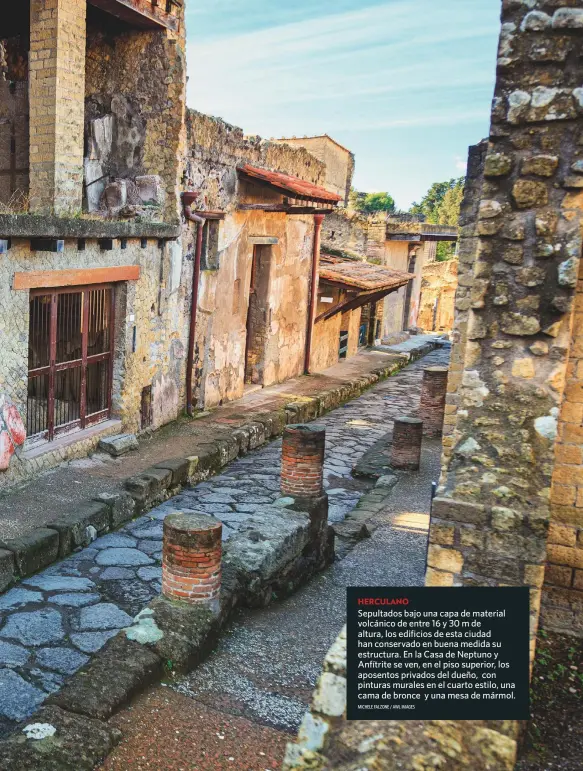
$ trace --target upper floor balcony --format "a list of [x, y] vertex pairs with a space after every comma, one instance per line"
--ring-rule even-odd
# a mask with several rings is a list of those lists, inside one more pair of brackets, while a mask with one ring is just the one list
[[180, 22], [179, 12], [184, 0], [88, 0], [88, 4], [96, 7], [122, 20], [135, 27], [146, 29], [166, 28], [174, 31], [178, 30]]

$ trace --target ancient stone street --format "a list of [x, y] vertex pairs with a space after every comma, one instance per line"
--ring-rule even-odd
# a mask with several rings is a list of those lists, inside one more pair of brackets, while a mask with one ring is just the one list
[[[280, 440], [233, 462], [223, 473], [182, 493], [116, 532], [100, 537], [88, 547], [39, 574], [24, 580], [0, 598], [0, 715], [6, 726], [29, 715], [49, 694], [58, 690], [68, 676], [77, 670], [117, 632], [130, 624], [132, 619], [160, 591], [162, 535], [162, 521], [169, 512], [194, 510], [214, 515], [224, 522], [224, 538], [228, 538], [253, 513], [279, 499]], [[424, 366], [447, 362], [448, 351], [436, 351], [318, 421], [327, 429], [325, 483], [330, 499], [330, 521], [341, 520], [373, 483], [353, 478], [350, 469], [358, 458], [391, 427], [392, 417], [415, 410], [418, 403], [421, 373]], [[391, 554], [391, 562], [399, 572], [407, 568], [408, 558], [405, 552]], [[289, 726], [296, 725], [298, 715], [296, 707]]]

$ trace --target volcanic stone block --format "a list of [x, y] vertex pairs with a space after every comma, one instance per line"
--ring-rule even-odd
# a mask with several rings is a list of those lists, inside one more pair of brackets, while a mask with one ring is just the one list
[[19, 575], [23, 577], [31, 575], [54, 562], [59, 554], [59, 534], [56, 530], [47, 528], [38, 528], [28, 534], [7, 541], [0, 545], [14, 555], [14, 559]]
[[100, 440], [99, 445], [99, 449], [115, 457], [117, 457], [133, 450], [137, 450], [139, 447], [137, 439], [134, 434], [120, 434], [107, 437]]
[[110, 510], [107, 504], [89, 501], [83, 504], [76, 505], [74, 511], [64, 515], [48, 524], [53, 529], [58, 531], [60, 539], [59, 548], [59, 556], [65, 556], [78, 547], [87, 545], [92, 541], [91, 532], [87, 529], [91, 526], [100, 534], [106, 532], [110, 525]]
[[0, 549], [0, 592], [2, 592], [13, 583], [15, 574], [15, 561], [13, 553], [6, 549]]

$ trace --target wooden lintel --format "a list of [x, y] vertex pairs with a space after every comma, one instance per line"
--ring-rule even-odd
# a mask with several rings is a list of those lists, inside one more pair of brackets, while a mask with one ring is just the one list
[[225, 212], [219, 211], [193, 211], [192, 213], [204, 219], [211, 220], [224, 220], [226, 215]]
[[21, 290], [75, 286], [79, 286], [136, 280], [140, 277], [140, 266], [132, 265], [127, 266], [87, 269], [18, 272], [14, 274], [13, 290]]
[[269, 213], [280, 213], [300, 215], [307, 214], [307, 215], [318, 214], [327, 214], [334, 211], [334, 207], [326, 208], [317, 208], [313, 206], [294, 206], [286, 204], [239, 204], [237, 208], [241, 211], [261, 211]]

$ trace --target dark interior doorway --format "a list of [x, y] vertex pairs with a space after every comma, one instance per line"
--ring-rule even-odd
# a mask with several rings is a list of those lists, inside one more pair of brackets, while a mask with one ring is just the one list
[[268, 301], [269, 297], [269, 279], [271, 260], [271, 246], [255, 245], [253, 250], [246, 329], [245, 374], [245, 383], [263, 385], [265, 351], [268, 331], [269, 319]]

